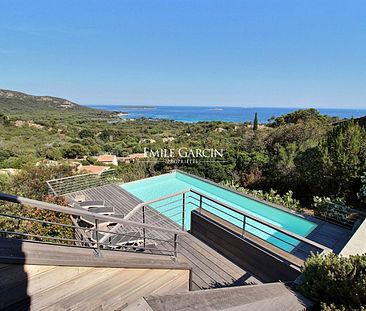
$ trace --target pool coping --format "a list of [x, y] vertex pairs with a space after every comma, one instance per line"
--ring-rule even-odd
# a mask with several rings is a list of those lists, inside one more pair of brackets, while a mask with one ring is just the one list
[[[186, 175], [190, 177], [198, 179], [204, 182], [210, 183], [212, 185], [234, 193], [246, 198], [253, 200], [283, 211], [294, 215], [304, 219], [317, 225], [319, 225], [312, 221], [307, 219], [304, 215], [300, 213], [290, 209], [278, 204], [262, 199], [256, 197], [249, 194], [244, 193], [215, 182], [211, 180], [198, 176], [189, 173], [178, 169], [175, 169], [170, 172], [178, 172]], [[312, 232], [310, 231], [308, 234]], [[161, 174], [164, 175], [166, 174]]]
[[[309, 219], [303, 215], [296, 212], [288, 209], [277, 204], [272, 203], [265, 200], [259, 199], [250, 195], [247, 195], [229, 188], [225, 186], [218, 184], [213, 181], [176, 169], [169, 171], [166, 173], [129, 182], [125, 183], [118, 183], [123, 189], [122, 185], [129, 183], [135, 183], [147, 179], [151, 179], [158, 178], [165, 175], [165, 176], [169, 175], [173, 173], [180, 173], [194, 179], [199, 180], [203, 182], [208, 183], [213, 186], [217, 186], [222, 189], [226, 190], [239, 195], [250, 200], [253, 200], [260, 203], [276, 209], [283, 212], [293, 216], [298, 217], [303, 220], [309, 222], [313, 225], [312, 229], [304, 235], [299, 235], [300, 238], [294, 238], [300, 240], [300, 244], [295, 247], [291, 252], [287, 252], [290, 254], [300, 245], [301, 245], [301, 241], [308, 244], [315, 246], [315, 247], [323, 250], [322, 253], [328, 253], [332, 249], [331, 246], [326, 246], [320, 242], [320, 243], [313, 239], [308, 238], [313, 232], [320, 228], [318, 221], [314, 221]], [[294, 235], [298, 235], [290, 230], [290, 236]], [[278, 227], [279, 231], [287, 230], [281, 227]], [[131, 194], [128, 190], [124, 189], [126, 191]], [[304, 242], [303, 239], [308, 240]], [[189, 187], [187, 190], [190, 190]]]
[[300, 218], [311, 223], [315, 225], [304, 237], [308, 237], [318, 226], [319, 224], [315, 222], [310, 220], [302, 214], [293, 210], [287, 208], [283, 206], [261, 199], [254, 196], [243, 193], [236, 190], [220, 184], [208, 179], [177, 169], [174, 169], [166, 173], [150, 177], [148, 177], [129, 182], [118, 184], [121, 186], [128, 183], [128, 184], [137, 182], [146, 179], [152, 179], [157, 178], [164, 175], [168, 175], [172, 173], [180, 173], [185, 175], [199, 180], [220, 188], [224, 190], [229, 191], [236, 194], [251, 200], [253, 200], [284, 212]]

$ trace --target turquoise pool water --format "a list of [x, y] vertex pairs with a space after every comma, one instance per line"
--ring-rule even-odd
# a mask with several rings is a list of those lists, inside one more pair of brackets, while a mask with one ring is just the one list
[[[219, 201], [246, 212], [251, 215], [258, 217], [272, 224], [297, 234], [304, 237], [308, 235], [317, 225], [305, 219], [263, 203], [240, 195], [231, 191], [194, 177], [178, 172], [171, 173], [132, 182], [120, 186], [143, 201], [147, 201], [155, 199], [187, 189], [193, 189]], [[299, 241], [258, 222], [247, 218], [246, 230], [251, 233], [286, 251], [291, 252]], [[203, 203], [203, 208], [241, 228], [242, 224], [241, 220], [242, 216], [237, 213], [223, 209], [223, 207], [204, 198]], [[150, 205], [157, 209], [166, 216], [181, 225], [181, 204], [172, 202], [180, 198], [175, 197]], [[198, 208], [192, 204], [198, 204], [198, 195], [190, 193], [192, 198], [186, 198], [185, 229], [190, 230], [190, 222], [191, 210]]]

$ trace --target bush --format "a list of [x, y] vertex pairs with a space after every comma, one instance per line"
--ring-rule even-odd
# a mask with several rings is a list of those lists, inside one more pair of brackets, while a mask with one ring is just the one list
[[3, 168], [10, 168], [19, 169], [26, 164], [29, 160], [29, 158], [24, 156], [20, 156], [22, 157], [10, 157], [4, 160], [0, 163], [0, 167]]
[[56, 161], [58, 160], [62, 160], [63, 156], [62, 150], [59, 148], [50, 148], [45, 151], [45, 157], [48, 159]]
[[355, 255], [347, 258], [331, 253], [327, 255], [313, 254], [305, 261], [303, 269], [303, 284], [299, 287], [303, 294], [317, 303], [322, 303], [323, 310], [334, 310], [338, 308], [346, 310], [355, 310], [366, 306], [366, 254], [362, 255]]
[[66, 177], [72, 175], [72, 167], [64, 165], [51, 166], [43, 165], [39, 166], [29, 166], [20, 171], [17, 175], [11, 176], [8, 187], [10, 192], [14, 194], [22, 196], [39, 200], [43, 200], [47, 196], [48, 190], [46, 182], [48, 180], [57, 178]]
[[231, 183], [226, 182], [224, 185], [244, 193], [276, 204], [281, 205], [287, 208], [298, 211], [301, 211], [302, 209], [299, 201], [293, 197], [293, 192], [290, 190], [285, 193], [285, 194], [281, 196], [277, 191], [278, 190], [270, 189], [269, 193], [262, 190], [252, 190], [241, 187], [239, 187], [236, 185]]
[[366, 202], [366, 171], [361, 178], [362, 187], [361, 188], [357, 194], [357, 196], [362, 202]]
[[71, 159], [76, 158], [80, 156], [85, 156], [87, 153], [87, 149], [83, 146], [80, 144], [73, 144], [64, 148], [63, 154], [64, 152], [64, 157]]
[[[36, 235], [72, 239], [74, 236], [74, 232], [73, 228], [67, 227], [63, 227], [58, 225], [44, 224], [27, 220], [18, 220], [0, 216], [0, 227], [4, 230], [15, 232], [19, 232]], [[47, 210], [42, 210], [37, 208], [25, 206], [18, 204], [0, 202], [0, 209], [1, 213], [6, 214], [37, 219], [52, 222], [69, 225], [73, 225], [69, 214], [59, 213]], [[3, 234], [4, 236], [12, 238], [24, 238], [32, 240], [37, 240], [47, 242], [58, 242], [68, 244], [71, 242], [44, 238], [28, 237], [17, 235], [7, 235]], [[44, 201], [60, 205], [68, 206], [64, 197], [53, 197], [45, 196]]]
[[313, 203], [312, 207], [314, 208], [316, 214], [323, 217], [328, 218], [332, 218], [340, 222], [346, 223], [352, 219], [352, 212], [351, 208], [346, 205], [344, 199], [340, 198], [321, 197], [315, 196], [313, 199]]

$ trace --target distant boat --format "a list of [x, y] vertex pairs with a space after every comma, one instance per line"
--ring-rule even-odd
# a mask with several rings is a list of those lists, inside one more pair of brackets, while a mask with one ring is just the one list
[[209, 108], [209, 110], [216, 111], [220, 111], [225, 109], [222, 108]]

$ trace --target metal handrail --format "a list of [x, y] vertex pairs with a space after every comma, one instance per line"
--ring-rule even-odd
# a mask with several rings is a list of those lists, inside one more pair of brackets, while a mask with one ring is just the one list
[[[179, 195], [184, 194], [191, 191], [191, 189], [187, 189], [182, 191], [165, 196], [159, 198], [144, 202], [140, 203], [133, 208], [123, 219], [128, 221], [131, 217], [135, 215], [139, 210], [151, 204], [165, 200]], [[101, 240], [101, 242], [105, 242], [110, 236], [112, 234], [118, 231], [120, 227], [124, 224], [120, 223], [122, 224], [116, 225], [110, 232], [112, 233], [109, 235], [105, 235]], [[181, 233], [186, 232], [183, 230], [175, 230], [180, 232]], [[171, 229], [167, 229], [165, 230], [169, 230]], [[159, 228], [161, 227], [156, 227]]]
[[[21, 232], [16, 231], [0, 230], [0, 233], [23, 236], [27, 237], [43, 239], [47, 239], [68, 242], [72, 242], [76, 243], [81, 241], [77, 239], [71, 239], [52, 236], [48, 236], [36, 234], [32, 234]], [[98, 247], [84, 246], [79, 246], [77, 247], [90, 248], [96, 248], [99, 250], [101, 246], [105, 246], [109, 248], [122, 247], [125, 249], [141, 248], [136, 246], [122, 245], [109, 243], [93, 242], [89, 241], [88, 244], [94, 244]], [[162, 249], [143, 246], [143, 250], [157, 250], [160, 252], [158, 253], [165, 252], [168, 254], [171, 254], [175, 251], [170, 251], [166, 249]], [[172, 243], [174, 240], [174, 236], [171, 240], [166, 240], [158, 239], [150, 237], [140, 237], [146, 240], [157, 241], [167, 243]], [[120, 235], [130, 237], [130, 238], [127, 242], [133, 241], [132, 240], [137, 237], [122, 233], [114, 233], [114, 235]], [[53, 243], [47, 242], [42, 240], [42, 243], [55, 244]], [[81, 228], [87, 232], [88, 228]], [[75, 246], [77, 245], [67, 244], [67, 246]], [[107, 232], [105, 231], [97, 231], [100, 232]], [[97, 229], [92, 229], [95, 230]]]
[[127, 220], [131, 218], [138, 210], [144, 206], [168, 199], [191, 191], [191, 189], [188, 189], [181, 191], [168, 195], [155, 199], [148, 201], [140, 203], [133, 208], [133, 209], [123, 218]]
[[[88, 173], [76, 175], [69, 176], [61, 178], [49, 180], [46, 181], [48, 188], [54, 195], [59, 195], [61, 194], [56, 192], [59, 192], [54, 188], [58, 188], [61, 185], [62, 188], [66, 188], [68, 187], [62, 187], [62, 183], [65, 181], [70, 180], [79, 180], [80, 183], [80, 179], [88, 177], [92, 177], [96, 180], [100, 179], [100, 178], [108, 176], [109, 175], [116, 170], [112, 169], [109, 169], [107, 170], [106, 170], [100, 175], [99, 176], [93, 173]], [[76, 191], [74, 190], [67, 193], [73, 192]], [[66, 193], [60, 193], [62, 194], [60, 195], [64, 194]]]
[[[60, 181], [64, 180], [71, 179], [79, 177], [86, 176], [90, 175], [97, 176], [96, 174], [92, 173], [85, 173], [87, 174], [82, 174], [74, 175], [60, 178], [52, 179], [45, 182], [49, 183], [48, 182]], [[115, 169], [109, 169], [105, 171], [103, 172], [106, 172], [115, 171], [113, 170]]]
[[321, 249], [326, 252], [328, 252], [332, 251], [331, 249], [323, 245], [308, 239], [292, 232], [272, 224], [255, 216], [247, 213], [243, 211], [228, 205], [215, 199], [208, 196], [198, 191], [191, 189], [191, 192], [203, 197], [213, 202], [241, 215], [260, 223], [273, 229], [284, 234], [302, 242], [315, 247]]
[[[219, 205], [244, 217], [252, 220], [259, 223], [296, 240], [319, 249], [326, 253], [333, 251], [326, 246], [316, 242], [292, 232], [270, 223], [260, 218], [250, 214], [246, 212], [231, 206], [225, 203], [215, 199], [194, 189], [186, 189], [179, 192], [159, 198], [149, 201], [138, 204], [125, 218], [126, 219], [130, 218], [129, 215], [132, 217], [139, 209], [150, 204], [165, 200], [169, 198], [188, 193], [193, 193], [214, 203]], [[199, 200], [192, 196], [187, 197]], [[257, 228], [252, 225], [252, 227]], [[271, 236], [268, 232], [267, 234]]]
[[72, 208], [58, 205], [57, 204], [49, 203], [8, 194], [0, 192], [0, 200], [36, 207], [41, 209], [64, 213], [66, 214], [80, 216], [90, 216], [94, 218], [94, 220], [100, 220], [112, 222], [117, 223], [123, 225], [132, 226], [164, 232], [176, 234], [187, 234], [183, 231], [174, 229], [158, 227], [159, 226], [150, 225], [111, 216], [99, 214], [82, 210]]
[[[113, 216], [94, 213], [84, 210], [75, 209], [58, 205], [2, 193], [0, 193], [0, 200], [2, 200], [36, 207], [42, 209], [50, 210], [78, 216], [91, 216], [97, 222], [101, 220], [117, 223], [117, 225], [104, 236], [100, 239], [99, 243], [103, 244], [109, 237], [117, 233], [118, 229], [124, 226], [132, 226], [142, 228], [143, 230], [148, 229], [175, 234], [173, 235], [185, 234], [184, 225], [185, 201], [185, 196], [188, 192], [199, 196], [199, 199], [191, 195], [186, 197], [199, 201], [200, 205], [198, 206], [194, 204], [197, 208], [204, 208], [201, 203], [211, 205], [202, 201], [202, 198], [219, 205], [219, 206], [243, 216], [243, 220], [237, 219], [246, 223], [246, 219], [250, 219], [296, 240], [317, 248], [325, 252], [329, 252], [332, 250], [325, 246], [282, 228], [268, 222], [260, 218], [243, 211], [193, 189], [186, 189], [172, 194], [148, 201], [140, 203], [133, 208], [124, 218], [118, 218]], [[183, 195], [182, 216], [182, 230], [174, 229], [148, 224], [143, 221], [142, 223], [128, 220], [141, 209], [143, 209], [154, 203], [166, 200], [180, 195]], [[268, 232], [267, 234], [275, 237], [274, 235]], [[247, 231], [244, 226], [242, 230]], [[249, 226], [256, 228], [255, 226], [251, 225]]]

